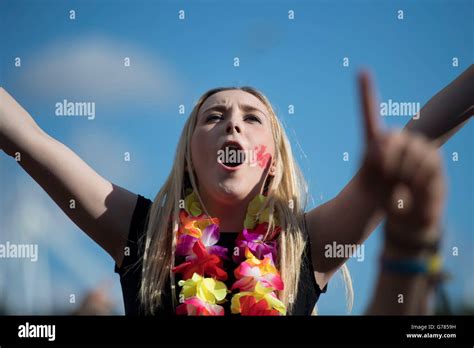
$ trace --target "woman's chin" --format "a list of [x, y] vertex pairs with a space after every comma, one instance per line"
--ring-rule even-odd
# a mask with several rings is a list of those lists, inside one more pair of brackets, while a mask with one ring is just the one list
[[222, 182], [218, 184], [218, 188], [216, 193], [216, 197], [219, 201], [228, 203], [237, 202], [245, 200], [248, 196], [251, 190], [247, 188], [239, 187], [241, 186], [237, 183], [226, 182]]

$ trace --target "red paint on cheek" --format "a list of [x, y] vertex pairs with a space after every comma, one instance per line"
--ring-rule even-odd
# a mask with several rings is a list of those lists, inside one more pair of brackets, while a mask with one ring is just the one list
[[268, 163], [271, 159], [271, 154], [267, 152], [265, 152], [266, 148], [266, 146], [265, 145], [261, 145], [256, 147], [255, 146], [256, 156], [256, 160], [261, 168], [266, 168], [266, 167]]

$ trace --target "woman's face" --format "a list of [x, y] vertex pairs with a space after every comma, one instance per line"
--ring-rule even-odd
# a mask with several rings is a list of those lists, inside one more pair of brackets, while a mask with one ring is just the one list
[[199, 111], [196, 126], [191, 141], [191, 156], [199, 187], [199, 192], [205, 200], [211, 199], [219, 203], [236, 203], [256, 195], [264, 183], [265, 177], [275, 153], [275, 146], [271, 127], [270, 116], [266, 107], [258, 98], [251, 94], [240, 90], [228, 90], [213, 94], [204, 102]]

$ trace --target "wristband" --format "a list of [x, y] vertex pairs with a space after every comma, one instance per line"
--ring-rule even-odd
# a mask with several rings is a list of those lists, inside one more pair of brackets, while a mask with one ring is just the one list
[[394, 259], [383, 257], [381, 258], [382, 270], [391, 273], [410, 275], [424, 274], [429, 275], [436, 275], [441, 273], [442, 262], [442, 258], [439, 254], [435, 254], [424, 260], [422, 259], [405, 258], [407, 259]]

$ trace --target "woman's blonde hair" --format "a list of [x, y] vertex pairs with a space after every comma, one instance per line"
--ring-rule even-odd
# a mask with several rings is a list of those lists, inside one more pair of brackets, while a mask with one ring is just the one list
[[[307, 202], [307, 186], [303, 176], [292, 154], [290, 143], [269, 101], [261, 92], [251, 87], [226, 87], [212, 89], [203, 94], [197, 102], [185, 124], [178, 144], [172, 169], [165, 183], [155, 198], [149, 213], [146, 235], [144, 242], [142, 281], [139, 295], [146, 314], [154, 314], [155, 310], [162, 305], [161, 300], [166, 286], [171, 292], [174, 307], [178, 304], [175, 294], [175, 279], [172, 270], [175, 264], [175, 250], [179, 220], [180, 200], [184, 200], [186, 189], [190, 188], [196, 192], [200, 200], [196, 176], [193, 170], [191, 154], [191, 140], [197, 121], [200, 108], [208, 97], [219, 92], [229, 90], [241, 90], [253, 95], [266, 105], [270, 117], [275, 146], [274, 164], [276, 168], [275, 176], [267, 176], [263, 189], [268, 197], [266, 207], [270, 207], [271, 216], [266, 238], [275, 225], [275, 215], [282, 230], [278, 238], [278, 258], [276, 262], [284, 283], [284, 288], [278, 295], [290, 314], [298, 292], [298, 284], [306, 241], [304, 214]], [[349, 290], [352, 295], [349, 277]]]

